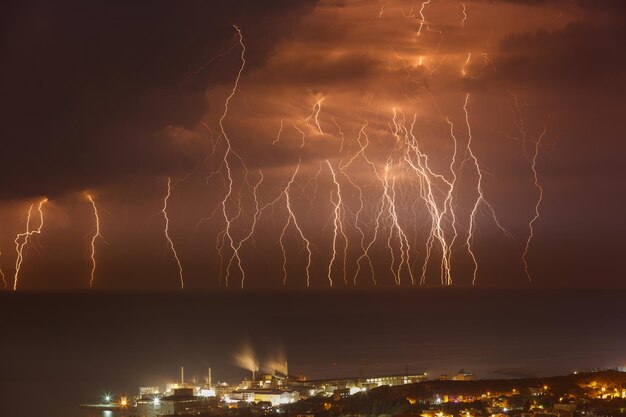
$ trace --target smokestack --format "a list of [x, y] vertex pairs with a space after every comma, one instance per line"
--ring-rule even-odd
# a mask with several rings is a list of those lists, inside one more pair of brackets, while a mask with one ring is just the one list
[[180, 375], [181, 379], [181, 386], [184, 386], [185, 385], [184, 380], [184, 368], [185, 367], [181, 366], [180, 371], [181, 371]]
[[208, 369], [208, 386], [210, 390], [212, 386], [212, 371], [210, 366]]
[[289, 375], [288, 372], [288, 362], [286, 361], [284, 362], [285, 368], [285, 376], [287, 379]]
[[255, 370], [252, 370], [252, 382], [255, 382], [255, 378], [256, 372]]

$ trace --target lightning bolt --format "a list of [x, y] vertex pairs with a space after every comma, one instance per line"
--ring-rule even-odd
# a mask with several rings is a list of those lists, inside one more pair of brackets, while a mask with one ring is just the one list
[[341, 144], [339, 149], [339, 153], [341, 153], [343, 151], [345, 142], [345, 136], [343, 131], [341, 127], [335, 119], [333, 117], [333, 122], [337, 128], [338, 130], [338, 132], [341, 138]]
[[[406, 128], [404, 115], [401, 119], [397, 119], [394, 112], [394, 125], [396, 129], [393, 133], [398, 138], [403, 137], [408, 149], [404, 159], [417, 176], [420, 186], [420, 196], [426, 205], [431, 218], [431, 229], [426, 244], [426, 250], [420, 283], [424, 284], [427, 269], [435, 242], [439, 243], [442, 253], [440, 265], [442, 284], [452, 285], [451, 260], [451, 250], [457, 235], [456, 226], [456, 219], [452, 201], [456, 180], [456, 174], [454, 168], [457, 150], [457, 141], [451, 128], [451, 134], [454, 144], [454, 151], [450, 162], [451, 180], [446, 179], [444, 175], [434, 172], [429, 165], [428, 155], [423, 152], [414, 133], [416, 118], [414, 113], [410, 128]], [[454, 235], [450, 243], [448, 243], [444, 225], [450, 216]], [[437, 197], [435, 190], [447, 188], [446, 196], [440, 204], [441, 199]]]
[[[0, 269], [0, 278], [2, 279], [4, 288], [6, 289], [8, 286], [8, 284], [6, 280], [4, 272], [3, 273], [1, 266]], [[0, 257], [2, 253], [0, 250]]]
[[313, 120], [320, 134], [324, 134], [319, 121], [319, 114], [321, 110], [321, 105], [324, 99], [324, 97], [320, 99], [314, 104], [312, 113], [305, 120], [306, 123], [309, 123], [311, 119]]
[[255, 205], [255, 211], [253, 215], [253, 221], [248, 234], [241, 239], [232, 253], [226, 269], [226, 281], [227, 283], [230, 274], [230, 270], [234, 261], [237, 260], [237, 266], [241, 275], [241, 288], [243, 288], [246, 277], [242, 263], [242, 259], [240, 255], [240, 251], [242, 247], [254, 234], [259, 218], [264, 210], [268, 206], [260, 207], [260, 201], [258, 193], [258, 190], [264, 179], [263, 173], [259, 170], [259, 181], [252, 186]]
[[[227, 204], [233, 193], [233, 189], [234, 179], [233, 181], [231, 166], [229, 160], [231, 154], [242, 161], [238, 154], [232, 149], [232, 144], [224, 126], [224, 121], [228, 114], [230, 101], [236, 93], [238, 88], [242, 73], [245, 67], [246, 61], [245, 56], [246, 48], [243, 42], [243, 36], [241, 31], [238, 26], [233, 25], [238, 37], [238, 41], [241, 48], [241, 53], [240, 55], [241, 63], [231, 91], [224, 103], [224, 110], [219, 120], [220, 131], [226, 143], [226, 150], [223, 158], [223, 162], [226, 169], [227, 177], [227, 191], [221, 203], [222, 213], [226, 224], [225, 228], [221, 233], [228, 242], [231, 250], [239, 258], [238, 250], [234, 243], [234, 240], [231, 234], [232, 225], [235, 219], [240, 215], [240, 211], [234, 215], [229, 214]], [[224, 284], [228, 287], [228, 273]]]
[[302, 148], [305, 146], [306, 142], [306, 133], [299, 127], [294, 123], [292, 126], [294, 127], [294, 129], [298, 131], [301, 135], [301, 144], [300, 148]]
[[426, 25], [428, 28], [428, 25], [426, 19], [424, 15], [424, 10], [427, 5], [430, 4], [431, 0], [427, 0], [422, 2], [419, 12], [419, 14], [421, 18], [419, 26], [417, 33], [417, 37], [421, 34], [423, 26]]
[[[447, 118], [446, 120], [450, 129], [450, 135], [454, 144], [454, 149], [450, 165], [450, 169], [452, 177], [452, 181], [449, 183], [450, 187], [446, 199], [448, 204], [446, 208], [450, 210], [450, 215], [452, 219], [451, 226], [452, 226], [453, 236], [448, 247], [449, 247], [447, 264], [450, 269], [451, 267], [451, 263], [452, 249], [458, 236], [457, 226], [457, 220], [453, 205], [453, 196], [455, 189], [457, 179], [457, 175], [454, 169], [458, 148], [458, 142], [454, 133], [454, 124]], [[449, 283], [451, 283], [451, 273], [448, 269]]]
[[469, 52], [467, 57], [462, 66], [461, 73], [464, 78], [467, 74], [467, 73], [466, 69], [470, 62], [471, 58], [471, 52]]
[[281, 134], [283, 130], [283, 125], [284, 121], [282, 118], [280, 122], [280, 127], [276, 137], [274, 141], [273, 140], [272, 145], [274, 145], [280, 141]]
[[284, 240], [286, 231], [291, 224], [293, 224], [300, 237], [305, 244], [306, 249], [308, 256], [307, 255], [306, 276], [306, 286], [309, 287], [311, 275], [310, 270], [312, 262], [312, 256], [311, 243], [305, 236], [298, 222], [291, 205], [290, 190], [300, 169], [300, 160], [294, 172], [286, 186], [283, 192], [285, 199], [286, 208], [288, 213], [288, 218], [286, 223], [282, 230], [279, 241], [283, 255], [283, 270], [284, 274], [283, 285], [286, 285], [287, 277], [287, 271], [286, 267], [287, 263], [287, 257]]
[[[384, 182], [384, 196], [387, 202], [387, 206], [389, 211], [389, 215], [392, 221], [393, 228], [390, 232], [387, 243], [392, 255], [391, 271], [395, 278], [396, 285], [401, 285], [401, 272], [405, 264], [408, 269], [412, 284], [416, 282], [415, 281], [410, 264], [410, 246], [405, 233], [399, 222], [399, 217], [396, 210], [395, 199], [395, 185], [396, 177], [392, 178], [391, 189], [391, 193], [389, 192], [389, 188], [388, 172], [390, 167], [389, 162], [385, 167], [385, 174], [383, 178]], [[393, 249], [391, 243], [394, 229], [397, 234], [400, 246], [400, 261], [396, 269], [394, 269], [395, 258]]]
[[461, 23], [461, 27], [464, 28], [466, 20], [467, 20], [468, 16], [466, 10], [466, 6], [464, 2], [462, 5], [462, 11], [463, 17]]
[[361, 253], [356, 262], [356, 268], [353, 279], [353, 283], [356, 287], [357, 279], [361, 269], [361, 262], [366, 260], [370, 269], [371, 279], [375, 286], [377, 284], [374, 273], [374, 269], [372, 260], [369, 254], [370, 249], [378, 237], [380, 222], [384, 208], [384, 200], [381, 199], [380, 209], [375, 217], [376, 225], [374, 229], [372, 239], [365, 245], [365, 232], [361, 226], [360, 218], [365, 206], [363, 189], [353, 181], [345, 170], [360, 157], [371, 167], [379, 180], [381, 180], [377, 173], [377, 169], [375, 165], [367, 156], [365, 152], [369, 145], [369, 139], [365, 129], [369, 126], [367, 119], [360, 128], [357, 138], [357, 142], [359, 149], [346, 163], [340, 164], [339, 169], [350, 184], [356, 189], [358, 194], [359, 206], [356, 212], [355, 217], [354, 225], [360, 235], [360, 243]]
[[539, 180], [536, 166], [541, 143], [547, 131], [547, 124], [538, 138], [535, 142], [534, 151], [532, 159], [531, 167], [533, 175], [534, 185], [537, 191], [537, 198], [533, 217], [529, 223], [529, 234], [526, 241], [522, 258], [526, 275], [529, 281], [532, 282], [531, 276], [529, 272], [527, 257], [531, 241], [534, 236], [534, 224], [538, 219], [540, 214], [539, 210], [543, 197], [543, 188]]
[[472, 146], [472, 131], [469, 116], [468, 108], [470, 95], [467, 92], [463, 107], [468, 135], [468, 140], [466, 149], [475, 166], [478, 179], [477, 182], [476, 189], [478, 196], [471, 212], [468, 233], [466, 241], [466, 246], [474, 264], [472, 285], [475, 285], [477, 277], [478, 267], [477, 259], [472, 248], [472, 242], [476, 226], [476, 215], [481, 204], [487, 207], [495, 223], [505, 234], [510, 235], [501, 225], [496, 216], [494, 209], [486, 200], [482, 189], [482, 172], [478, 160], [473, 151]]
[[103, 238], [100, 232], [100, 222], [98, 210], [94, 200], [88, 193], [87, 198], [91, 204], [95, 223], [95, 229], [94, 233], [91, 238], [90, 244], [91, 250], [90, 255], [92, 266], [90, 276], [90, 280], [89, 284], [90, 288], [93, 287], [93, 283], [95, 278], [96, 264], [96, 250], [95, 243], [97, 238]]
[[17, 291], [18, 280], [21, 267], [24, 257], [24, 250], [28, 243], [31, 236], [35, 234], [40, 235], [44, 225], [43, 206], [48, 200], [45, 198], [39, 202], [37, 209], [39, 214], [39, 225], [37, 229], [30, 230], [30, 227], [32, 211], [34, 206], [33, 204], [30, 205], [27, 216], [26, 231], [17, 235], [15, 241], [17, 256], [16, 260], [13, 290]]
[[172, 178], [168, 177], [167, 186], [167, 192], [165, 198], [164, 196], [162, 211], [161, 209], [165, 223], [164, 230], [164, 234], [168, 244], [169, 248], [172, 252], [178, 267], [178, 271], [180, 284], [180, 288], [184, 289], [183, 267], [179, 257], [169, 233], [169, 222], [170, 222], [167, 211], [168, 207], [168, 201], [171, 195], [171, 179]]
[[334, 200], [331, 192], [331, 202], [334, 207], [333, 230], [332, 255], [328, 267], [328, 274], [329, 286], [333, 286], [332, 274], [333, 264], [336, 258], [338, 234], [341, 234], [344, 242], [343, 265], [343, 273], [344, 281], [347, 285], [346, 263], [348, 243], [348, 238], [345, 233], [342, 220], [343, 214], [343, 202], [341, 194], [341, 188], [334, 170], [330, 162], [326, 160], [326, 164], [327, 164], [332, 176], [333, 182], [335, 186], [336, 200]]

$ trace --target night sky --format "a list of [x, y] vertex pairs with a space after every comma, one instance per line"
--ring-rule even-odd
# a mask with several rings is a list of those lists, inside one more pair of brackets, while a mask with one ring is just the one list
[[0, 397], [17, 399], [12, 416], [73, 416], [79, 402], [97, 401], [105, 390], [133, 395], [138, 387], [175, 379], [181, 364], [198, 376], [211, 364], [217, 378], [236, 382], [247, 373], [233, 363], [233, 353], [248, 343], [261, 361], [288, 357], [291, 371], [313, 377], [356, 375], [363, 360], [371, 373], [417, 372], [452, 373], [463, 367], [485, 378], [566, 373], [578, 368], [624, 365], [624, 185], [626, 62], [626, 6], [622, 0], [222, 1], [81, 2], [17, 1], [0, 6]]
[[[0, 261], [7, 289], [13, 289], [18, 258], [16, 236], [39, 228], [38, 202], [49, 199], [42, 207], [45, 225], [24, 244], [17, 289], [105, 289], [160, 289], [229, 287], [302, 287], [309, 286], [442, 285], [558, 286], [623, 286], [623, 141], [625, 37], [624, 4], [620, 1], [464, 1], [398, 2], [385, 1], [153, 2], [148, 5], [123, 2], [16, 2], [2, 6], [0, 132], [3, 144], [0, 162]], [[525, 275], [522, 257], [541, 188], [543, 193], [526, 258], [530, 279]], [[183, 269], [182, 278], [165, 233], [164, 201], [170, 177], [171, 194], [167, 201], [168, 233]], [[91, 241], [97, 231], [89, 194], [99, 210], [100, 234], [94, 240], [96, 267], [92, 281]], [[449, 203], [445, 202], [453, 173], [457, 177]], [[441, 239], [432, 231], [439, 215]], [[447, 259], [449, 272], [442, 274], [442, 258]]]

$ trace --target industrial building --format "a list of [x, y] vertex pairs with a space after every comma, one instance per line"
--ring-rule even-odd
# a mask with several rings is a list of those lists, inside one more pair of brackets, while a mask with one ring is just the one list
[[384, 385], [393, 386], [420, 382], [427, 379], [427, 373], [403, 374], [308, 380], [301, 377], [288, 376], [279, 372], [265, 373], [254, 372], [251, 378], [246, 378], [237, 386], [222, 383], [212, 384], [210, 367], [204, 382], [200, 384], [186, 384], [184, 377], [184, 370], [181, 366], [180, 382], [168, 383], [162, 392], [157, 386], [140, 387], [135, 403], [138, 417], [157, 417], [165, 415], [177, 415], [206, 414], [221, 406], [236, 407], [248, 407], [251, 403], [267, 407], [275, 407], [296, 402], [303, 398], [317, 396], [344, 398], [355, 393]]
[[228, 401], [242, 401], [258, 403], [259, 402], [267, 402], [274, 406], [293, 403], [299, 401], [300, 397], [299, 392], [295, 390], [262, 389], [261, 389], [247, 389], [234, 391], [228, 396]]
[[156, 417], [164, 415], [186, 415], [204, 413], [208, 412], [212, 405], [218, 405], [216, 400], [212, 401], [204, 397], [195, 396], [192, 388], [176, 388], [172, 395], [161, 397], [157, 395], [146, 395], [139, 398], [136, 404], [138, 417]]
[[421, 373], [417, 374], [398, 374], [374, 376], [326, 379], [306, 380], [288, 380], [288, 387], [295, 389], [301, 388], [305, 390], [308, 396], [325, 393], [331, 396], [335, 391], [347, 389], [350, 394], [385, 385], [390, 386], [410, 384], [427, 380], [427, 373]]

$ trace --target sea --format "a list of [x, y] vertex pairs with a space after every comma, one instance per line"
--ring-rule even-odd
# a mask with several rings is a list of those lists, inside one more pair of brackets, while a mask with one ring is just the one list
[[245, 349], [253, 351], [260, 368], [271, 369], [270, 363], [288, 363], [289, 373], [315, 378], [426, 372], [435, 379], [442, 374], [452, 375], [462, 369], [481, 378], [512, 378], [553, 375], [626, 364], [625, 289], [582, 289], [389, 288], [366, 290], [162, 292], [0, 292], [0, 415], [4, 417], [117, 417], [124, 414], [79, 409], [80, 404], [99, 403], [106, 394], [115, 397], [137, 395], [140, 386], [159, 386], [178, 381], [182, 366], [188, 382], [203, 380], [210, 366], [214, 381], [239, 382], [251, 372], [238, 366], [234, 357]]

